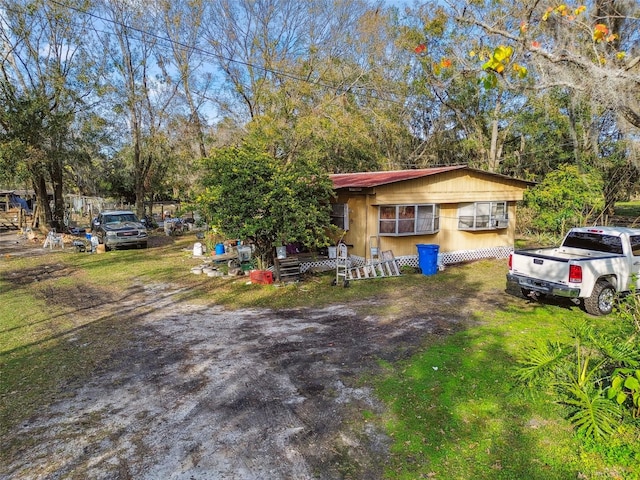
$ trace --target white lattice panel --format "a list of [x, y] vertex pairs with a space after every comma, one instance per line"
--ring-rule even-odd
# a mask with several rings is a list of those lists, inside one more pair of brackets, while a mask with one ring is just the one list
[[[440, 268], [449, 265], [488, 258], [507, 258], [514, 248], [505, 246], [482, 249], [439, 253], [437, 263]], [[302, 262], [300, 265], [301, 272], [305, 272], [310, 269], [331, 270], [336, 268], [335, 259], [324, 259], [310, 262]], [[409, 266], [415, 268], [419, 268], [419, 260], [417, 255], [396, 257], [399, 266]], [[351, 266], [365, 265], [366, 261], [364, 257], [351, 255], [349, 258]]]
[[440, 254], [438, 260], [438, 264], [443, 264], [443, 265], [460, 263], [487, 258], [494, 258], [498, 259], [503, 258], [507, 258], [514, 249], [511, 247], [502, 246], [504, 247], [495, 247], [483, 249], [448, 252], [441, 253], [442, 259], [440, 262]]
[[331, 270], [336, 268], [336, 259], [321, 259], [323, 260], [305, 261], [300, 263], [300, 268], [301, 274], [309, 270], [323, 271], [327, 270]]

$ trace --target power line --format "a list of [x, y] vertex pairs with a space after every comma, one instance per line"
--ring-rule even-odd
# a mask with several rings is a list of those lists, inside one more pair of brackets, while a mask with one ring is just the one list
[[[141, 35], [148, 36], [162, 42], [171, 44], [181, 48], [199, 53], [206, 57], [211, 57], [229, 63], [237, 64], [249, 68], [257, 69], [267, 73], [300, 82], [331, 90], [338, 90], [343, 89], [343, 86], [336, 84], [331, 84], [318, 80], [314, 80], [292, 73], [267, 67], [265, 66], [231, 58], [225, 56], [202, 48], [194, 45], [188, 45], [173, 39], [156, 34], [140, 28], [129, 25], [111, 18], [106, 18], [89, 11], [73, 6], [62, 3], [56, 0], [50, 0], [50, 2], [59, 6], [82, 14], [105, 23], [110, 23], [130, 30], [136, 32]], [[344, 93], [350, 93], [380, 101], [394, 103], [404, 106], [404, 102], [388, 98], [381, 98], [363, 91], [355, 92], [352, 89], [361, 90], [367, 88], [353, 84], [345, 89]], [[391, 95], [398, 95], [398, 92], [393, 92], [380, 90], [381, 93], [385, 93]], [[95, 30], [111, 35], [115, 35], [114, 32]]]
[[[338, 84], [331, 84], [318, 80], [313, 80], [293, 73], [227, 57], [195, 45], [188, 45], [179, 41], [133, 26], [111, 18], [107, 18], [90, 11], [86, 10], [54, 0], [49, 0], [51, 3], [107, 24], [113, 24], [137, 33], [142, 36], [147, 36], [165, 44], [163, 48], [169, 48], [166, 44], [174, 45], [182, 49], [193, 51], [207, 57], [215, 58], [220, 61], [237, 64], [249, 68], [257, 69], [273, 75], [331, 90], [337, 90], [344, 87]], [[404, 105], [404, 102], [372, 95], [366, 92], [354, 92], [353, 90], [362, 90], [367, 88], [353, 84], [346, 90], [354, 94], [384, 102], [389, 102]], [[501, 157], [501, 161], [522, 156], [529, 156], [544, 153], [551, 150], [550, 149], [529, 150], [522, 153], [511, 152]], [[99, 29], [94, 26], [94, 31], [110, 35], [117, 35], [112, 31]], [[201, 93], [196, 94], [206, 100], [214, 101], [215, 100]], [[383, 94], [398, 95], [398, 93], [382, 90], [378, 90]], [[572, 146], [572, 142], [556, 145], [562, 147]], [[15, 13], [21, 13], [13, 9], [5, 7], [5, 11], [11, 11]]]

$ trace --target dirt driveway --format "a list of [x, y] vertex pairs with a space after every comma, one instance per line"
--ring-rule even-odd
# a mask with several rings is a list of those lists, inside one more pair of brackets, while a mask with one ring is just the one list
[[[464, 322], [465, 312], [440, 317], [425, 298], [423, 311], [412, 310], [392, 317], [358, 313], [377, 310], [370, 305], [337, 305], [319, 310], [301, 309], [287, 311], [253, 310], [227, 311], [223, 307], [195, 305], [179, 299], [180, 291], [170, 285], [140, 285], [129, 292], [119, 304], [119, 309], [135, 320], [135, 335], [86, 383], [68, 386], [54, 403], [41, 409], [36, 416], [18, 426], [11, 436], [24, 446], [0, 474], [1, 479], [263, 479], [373, 479], [381, 477], [390, 442], [377, 426], [364, 420], [367, 411], [376, 412], [382, 408], [369, 389], [357, 382], [362, 374], [375, 370], [378, 359], [395, 360], [410, 355], [428, 334], [447, 334]], [[109, 315], [109, 304], [92, 308], [91, 315]]]

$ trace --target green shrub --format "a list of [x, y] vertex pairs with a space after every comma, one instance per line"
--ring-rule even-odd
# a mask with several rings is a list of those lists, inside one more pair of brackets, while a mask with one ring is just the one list
[[[613, 434], [620, 426], [629, 407], [635, 416], [640, 394], [635, 369], [640, 363], [640, 351], [635, 334], [628, 335], [628, 330], [622, 329], [613, 333], [596, 333], [591, 325], [582, 322], [573, 328], [568, 327], [572, 341], [568, 342], [544, 343], [524, 350], [519, 361], [520, 365], [516, 373], [519, 379], [531, 386], [543, 384], [547, 387], [551, 387], [557, 402], [567, 407], [569, 419], [579, 432], [587, 437], [604, 438]], [[621, 408], [622, 404], [627, 404], [627, 411]]]
[[604, 206], [604, 201], [601, 176], [594, 173], [583, 173], [574, 165], [561, 165], [557, 170], [550, 172], [540, 184], [526, 192], [524, 198], [525, 204], [531, 211], [528, 222], [533, 230], [537, 232], [549, 232], [564, 235], [569, 228], [584, 225], [588, 219], [601, 212]]

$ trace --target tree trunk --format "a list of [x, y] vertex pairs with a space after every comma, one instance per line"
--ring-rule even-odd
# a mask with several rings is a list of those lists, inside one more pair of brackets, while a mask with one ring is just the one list
[[46, 178], [41, 174], [36, 174], [33, 183], [38, 209], [38, 225], [40, 230], [46, 233], [48, 229], [52, 227], [52, 216], [46, 188]]
[[135, 207], [136, 215], [140, 218], [144, 217], [145, 179], [145, 172], [143, 167], [143, 163], [140, 146], [137, 120], [134, 125], [134, 170], [135, 182], [134, 180], [135, 188]]
[[499, 97], [495, 105], [493, 118], [491, 124], [492, 127], [491, 132], [490, 148], [489, 157], [489, 170], [492, 172], [496, 172], [498, 168], [499, 163], [498, 146], [499, 134], [499, 130], [498, 119], [501, 108], [501, 102]]
[[191, 94], [187, 76], [183, 80], [185, 90], [185, 94], [191, 115], [190, 123], [195, 129], [199, 150], [201, 158], [206, 158], [207, 154], [205, 145], [203, 128], [199, 113]]
[[[64, 227], [64, 221], [65, 207], [63, 187], [63, 168], [61, 160], [58, 158], [54, 158], [51, 162], [50, 167], [50, 175], [53, 189], [54, 203], [54, 208], [52, 214], [52, 219], [51, 226], [60, 232]], [[53, 154], [56, 157], [59, 155]]]

